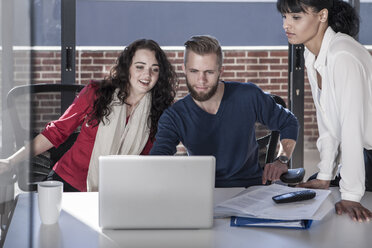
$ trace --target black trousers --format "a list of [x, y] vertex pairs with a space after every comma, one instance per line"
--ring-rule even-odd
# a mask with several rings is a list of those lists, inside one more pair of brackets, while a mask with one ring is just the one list
[[[372, 191], [372, 150], [368, 150], [364, 149], [364, 153], [365, 171], [365, 183], [366, 191]], [[338, 174], [335, 179], [330, 182], [330, 185], [333, 186], [339, 186], [339, 182], [341, 178]], [[316, 179], [317, 173], [313, 175], [307, 180], [309, 180]]]
[[63, 179], [53, 170], [52, 169], [45, 180], [46, 181], [50, 181], [54, 180], [58, 181], [63, 182], [63, 191], [66, 192], [81, 192], [75, 188], [68, 183]]

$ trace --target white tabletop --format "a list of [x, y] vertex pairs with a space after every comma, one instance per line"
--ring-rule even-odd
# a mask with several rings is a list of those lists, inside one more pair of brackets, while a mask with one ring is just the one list
[[[51, 226], [44, 226], [40, 222], [37, 206], [37, 195], [32, 193], [18, 195], [17, 205], [5, 240], [4, 247], [32, 247], [60, 247], [144, 247], [163, 248], [170, 247], [174, 248], [183, 247], [226, 247], [230, 248], [239, 247], [281, 247], [285, 248], [312, 247], [348, 247], [368, 248], [372, 247], [372, 222], [364, 223], [355, 223], [347, 215], [337, 216], [333, 211], [320, 221], [314, 221], [310, 229], [306, 230], [285, 229], [275, 228], [230, 227], [230, 219], [215, 219], [213, 228], [205, 230], [101, 230], [98, 225], [98, 193], [64, 193], [62, 211], [58, 224]], [[243, 189], [234, 188], [230, 189], [215, 189], [215, 202], [217, 203], [229, 198], [241, 191]], [[367, 192], [362, 201], [365, 206], [372, 210], [372, 192]], [[338, 189], [332, 188], [331, 200], [336, 201], [339, 197]], [[30, 212], [30, 206], [34, 207]]]

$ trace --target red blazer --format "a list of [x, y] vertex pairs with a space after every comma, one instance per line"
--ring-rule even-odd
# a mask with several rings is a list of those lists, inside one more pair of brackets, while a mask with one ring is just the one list
[[[73, 145], [61, 158], [54, 166], [53, 169], [57, 174], [72, 186], [80, 191], [87, 191], [87, 187], [86, 182], [89, 164], [98, 128], [98, 124], [97, 126], [88, 125], [87, 115], [92, 109], [98, 87], [94, 84], [89, 84], [81, 91], [74, 101], [59, 119], [48, 123], [42, 133], [56, 148], [60, 145], [81, 125], [81, 130], [76, 141]], [[149, 154], [153, 144], [149, 138], [141, 154], [141, 155], [145, 155]]]

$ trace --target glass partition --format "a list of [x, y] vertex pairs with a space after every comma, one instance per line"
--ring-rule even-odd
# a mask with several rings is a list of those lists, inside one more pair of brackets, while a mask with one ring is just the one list
[[[29, 84], [31, 77], [31, 48], [30, 50], [31, 39], [30, 35], [31, 31], [30, 25], [31, 21], [30, 12], [31, 7], [29, 1], [23, 0], [2, 0], [0, 3], [1, 19], [0, 32], [1, 37], [0, 50], [1, 55], [0, 60], [1, 67], [0, 72], [1, 76], [0, 81], [0, 91], [1, 95], [0, 110], [0, 148], [1, 158], [7, 158], [16, 151], [14, 136], [17, 131], [14, 127], [10, 119], [10, 107], [7, 101], [8, 92], [15, 86], [19, 84]], [[9, 222], [15, 203], [14, 199], [19, 190], [17, 182], [18, 177], [17, 172], [17, 165], [12, 164], [7, 167], [2, 159], [0, 173], [0, 219], [1, 223], [0, 236], [0, 246], [3, 245]], [[19, 115], [26, 130], [30, 125], [30, 105], [28, 99], [23, 99], [19, 111]], [[26, 226], [30, 219], [26, 219]], [[25, 139], [27, 142], [28, 138], [26, 135]]]
[[[0, 34], [0, 66], [0, 92], [1, 96], [0, 107], [0, 147], [1, 159], [5, 159], [12, 155], [24, 145], [29, 143], [32, 138], [32, 129], [39, 128], [47, 122], [42, 119], [42, 114], [48, 114], [49, 103], [39, 105], [26, 87], [22, 95], [18, 97], [15, 88], [36, 83], [56, 83], [61, 81], [58, 72], [60, 66], [59, 41], [61, 36], [60, 29], [60, 0], [0, 0], [1, 17]], [[1, 160], [0, 175], [0, 247], [2, 247], [14, 206], [17, 195], [27, 189], [23, 186], [29, 182], [30, 162], [29, 153], [25, 152], [22, 158], [22, 162], [12, 162], [8, 168], [4, 164], [4, 160]], [[31, 212], [24, 221], [25, 226], [32, 226], [32, 217]], [[17, 116], [20, 121], [19, 125], [15, 124], [13, 116]], [[35, 106], [39, 106], [35, 112]], [[30, 233], [33, 229], [27, 229]]]

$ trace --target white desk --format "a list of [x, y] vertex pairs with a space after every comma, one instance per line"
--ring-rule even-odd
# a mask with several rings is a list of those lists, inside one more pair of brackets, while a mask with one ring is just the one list
[[[306, 230], [282, 229], [274, 228], [230, 227], [229, 219], [215, 219], [213, 229], [205, 230], [101, 230], [98, 226], [98, 193], [64, 193], [62, 211], [58, 224], [51, 226], [43, 226], [40, 222], [37, 206], [37, 194], [19, 194], [15, 211], [5, 239], [4, 248], [39, 247], [69, 247], [87, 247], [91, 248], [98, 247], [149, 247], [153, 248], [206, 247], [217, 248], [268, 247], [299, 248], [310, 247], [325, 248], [334, 247], [341, 248], [345, 247], [366, 248], [372, 247], [372, 221], [367, 223], [355, 223], [347, 215], [337, 216], [333, 211], [321, 221], [314, 221], [310, 229]], [[216, 189], [214, 201], [219, 202], [232, 196], [243, 189]], [[367, 208], [372, 209], [372, 192], [367, 192], [362, 202]], [[335, 202], [339, 197], [338, 188], [332, 188], [332, 198]], [[30, 212], [30, 205], [34, 206]]]

